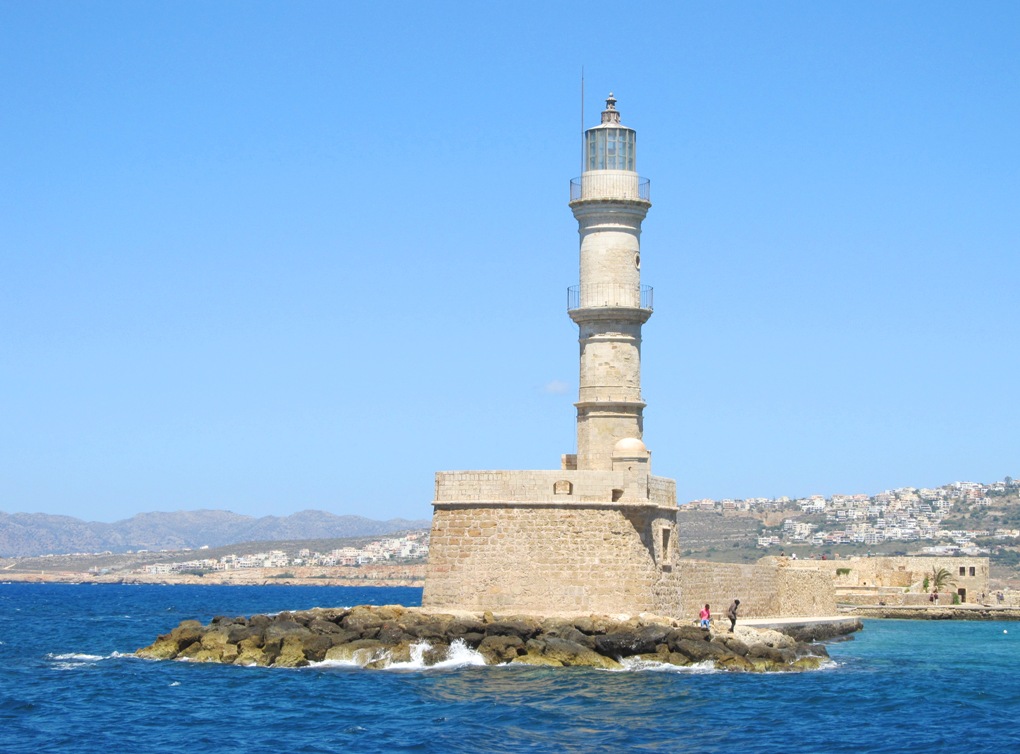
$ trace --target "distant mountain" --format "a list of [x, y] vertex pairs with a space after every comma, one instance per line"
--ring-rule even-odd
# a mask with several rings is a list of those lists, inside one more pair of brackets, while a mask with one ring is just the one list
[[87, 522], [68, 516], [41, 514], [9, 514], [0, 512], [0, 557], [20, 557], [77, 552], [122, 552], [141, 549], [156, 550], [223, 546], [242, 542], [338, 538], [381, 535], [400, 531], [429, 528], [431, 521], [398, 519], [379, 521], [351, 515], [339, 516], [326, 512], [309, 510], [282, 517], [270, 516], [256, 518], [218, 510], [143, 513], [116, 523]]

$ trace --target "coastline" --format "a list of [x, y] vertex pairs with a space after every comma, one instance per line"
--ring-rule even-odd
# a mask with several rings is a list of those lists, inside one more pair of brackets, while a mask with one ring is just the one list
[[0, 571], [0, 582], [90, 584], [196, 585], [201, 586], [222, 586], [226, 585], [249, 586], [274, 585], [305, 586], [420, 587], [424, 585], [425, 565], [376, 565], [364, 567], [272, 568], [257, 568], [215, 572], [202, 575], [192, 574], [154, 574], [118, 571], [103, 573], [67, 571]]
[[840, 612], [849, 617], [876, 619], [924, 620], [1012, 621], [1020, 621], [1020, 607], [1007, 606], [969, 605], [959, 605], [932, 607], [898, 606], [886, 606], [878, 605], [841, 607]]

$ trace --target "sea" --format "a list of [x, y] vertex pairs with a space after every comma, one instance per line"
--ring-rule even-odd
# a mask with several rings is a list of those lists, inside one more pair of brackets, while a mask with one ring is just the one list
[[426, 668], [414, 662], [379, 671], [332, 664], [280, 669], [137, 659], [132, 653], [185, 620], [362, 604], [420, 605], [420, 588], [19, 584], [0, 584], [0, 753], [75, 752], [189, 754], [196, 752], [279, 753], [374, 752], [728, 752], [996, 752], [1020, 752], [1020, 624], [1007, 622], [868, 620], [852, 640], [829, 644], [832, 661], [823, 670], [801, 673], [744, 674], [636, 663], [622, 671], [479, 665], [475, 654], [465, 650], [440, 667]]

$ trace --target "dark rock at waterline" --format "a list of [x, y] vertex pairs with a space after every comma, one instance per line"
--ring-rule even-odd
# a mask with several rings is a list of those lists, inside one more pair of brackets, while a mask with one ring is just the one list
[[862, 622], [858, 619], [840, 621], [793, 623], [775, 626], [775, 629], [789, 636], [799, 642], [807, 642], [828, 641], [844, 637], [862, 629]]
[[[737, 634], [718, 634], [655, 615], [621, 619], [599, 616], [561, 618], [430, 613], [418, 608], [360, 606], [348, 609], [318, 609], [245, 618], [218, 616], [205, 626], [194, 620], [186, 621], [135, 654], [148, 659], [171, 659], [244, 665], [298, 667], [321, 661], [349, 662], [371, 669], [419, 658], [426, 666], [447, 660], [453, 644], [473, 649], [488, 664], [523, 664], [561, 667], [578, 666], [613, 669], [629, 658], [681, 665], [712, 663], [716, 668], [743, 671], [801, 670], [815, 668], [828, 656], [823, 646], [803, 642], [777, 631], [738, 626]], [[824, 631], [811, 634], [828, 638]]]

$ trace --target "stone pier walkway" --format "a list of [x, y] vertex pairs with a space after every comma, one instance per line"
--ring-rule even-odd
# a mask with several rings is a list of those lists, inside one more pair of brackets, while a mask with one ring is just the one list
[[[744, 618], [738, 616], [737, 625], [743, 625], [763, 628], [784, 625], [805, 625], [819, 623], [836, 623], [849, 622], [857, 620], [857, 616], [836, 615], [834, 616], [812, 617], [759, 618]], [[717, 619], [728, 623], [727, 618]]]

